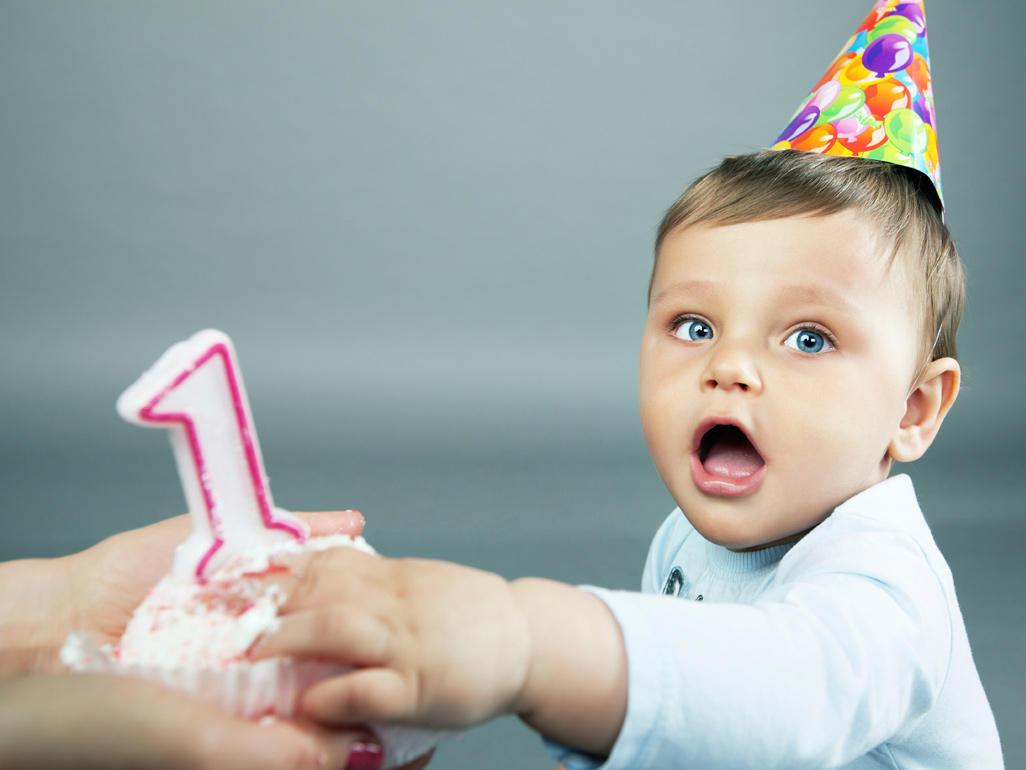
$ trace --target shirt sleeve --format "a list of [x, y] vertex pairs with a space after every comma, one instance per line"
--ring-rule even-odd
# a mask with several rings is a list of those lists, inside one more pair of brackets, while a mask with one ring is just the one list
[[827, 768], [843, 765], [894, 736], [929, 710], [943, 685], [951, 654], [951, 620], [943, 588], [912, 538], [892, 535], [887, 537], [844, 537], [835, 543], [819, 542], [811, 557], [778, 569], [779, 580], [756, 604], [694, 603], [667, 597], [591, 588], [615, 614], [625, 637], [629, 675], [626, 722], [602, 770], [677, 767]]
[[[668, 558], [673, 558], [669, 544], [682, 541], [683, 537], [677, 534], [682, 525], [691, 528], [679, 508], [669, 514], [657, 531], [650, 544], [642, 576], [642, 593], [660, 593]], [[544, 739], [546, 750], [567, 770], [593, 770], [602, 766], [606, 759], [577, 751], [572, 748], [548, 739]], [[591, 590], [603, 598], [600, 590], [585, 586], [583, 590]]]

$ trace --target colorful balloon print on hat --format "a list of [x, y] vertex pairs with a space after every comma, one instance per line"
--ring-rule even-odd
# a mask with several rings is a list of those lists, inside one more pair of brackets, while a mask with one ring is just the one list
[[943, 208], [942, 178], [937, 147], [937, 131], [930, 72], [925, 14], [922, 1], [879, 0], [778, 137], [771, 149], [791, 149], [882, 160], [918, 170], [930, 179]]

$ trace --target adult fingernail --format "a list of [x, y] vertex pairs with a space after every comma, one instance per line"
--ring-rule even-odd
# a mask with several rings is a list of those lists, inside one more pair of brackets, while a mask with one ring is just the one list
[[361, 741], [353, 744], [350, 751], [345, 770], [380, 770], [384, 760], [384, 753], [382, 748], [379, 744]]
[[[356, 520], [355, 523], [361, 530], [365, 524], [365, 518], [362, 513], [354, 509], [347, 509], [345, 513], [353, 514]], [[349, 533], [353, 527], [352, 524], [347, 525], [343, 524], [337, 528], [338, 532], [343, 533]]]

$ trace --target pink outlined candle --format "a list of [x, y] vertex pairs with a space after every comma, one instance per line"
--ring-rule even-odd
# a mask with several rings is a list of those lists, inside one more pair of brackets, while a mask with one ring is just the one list
[[274, 506], [242, 378], [230, 338], [222, 332], [208, 328], [169, 348], [160, 359], [118, 398], [117, 409], [122, 418], [142, 426], [167, 428], [193, 525], [193, 532], [176, 550], [174, 572], [204, 581], [206, 575], [233, 555], [251, 548], [268, 546], [289, 539], [305, 541], [308, 532], [303, 522]]

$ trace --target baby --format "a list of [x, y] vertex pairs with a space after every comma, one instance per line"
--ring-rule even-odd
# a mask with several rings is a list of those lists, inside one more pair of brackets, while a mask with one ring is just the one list
[[352, 673], [317, 684], [305, 693], [303, 713], [329, 725], [381, 720], [460, 728], [513, 712], [543, 735], [566, 768], [774, 767], [789, 768], [994, 768], [1003, 766], [996, 727], [975, 667], [948, 566], [934, 543], [907, 475], [890, 476], [894, 462], [913, 462], [928, 450], [959, 392], [955, 337], [963, 305], [964, 281], [958, 255], [920, 172], [881, 161], [784, 150], [732, 157], [694, 183], [668, 211], [659, 229], [640, 359], [641, 422], [654, 463], [678, 505], [652, 540], [640, 593], [580, 588], [539, 579], [514, 580], [444, 562], [384, 559], [344, 549], [309, 556], [285, 606], [280, 631], [259, 643], [257, 654], [326, 657], [356, 667]]

